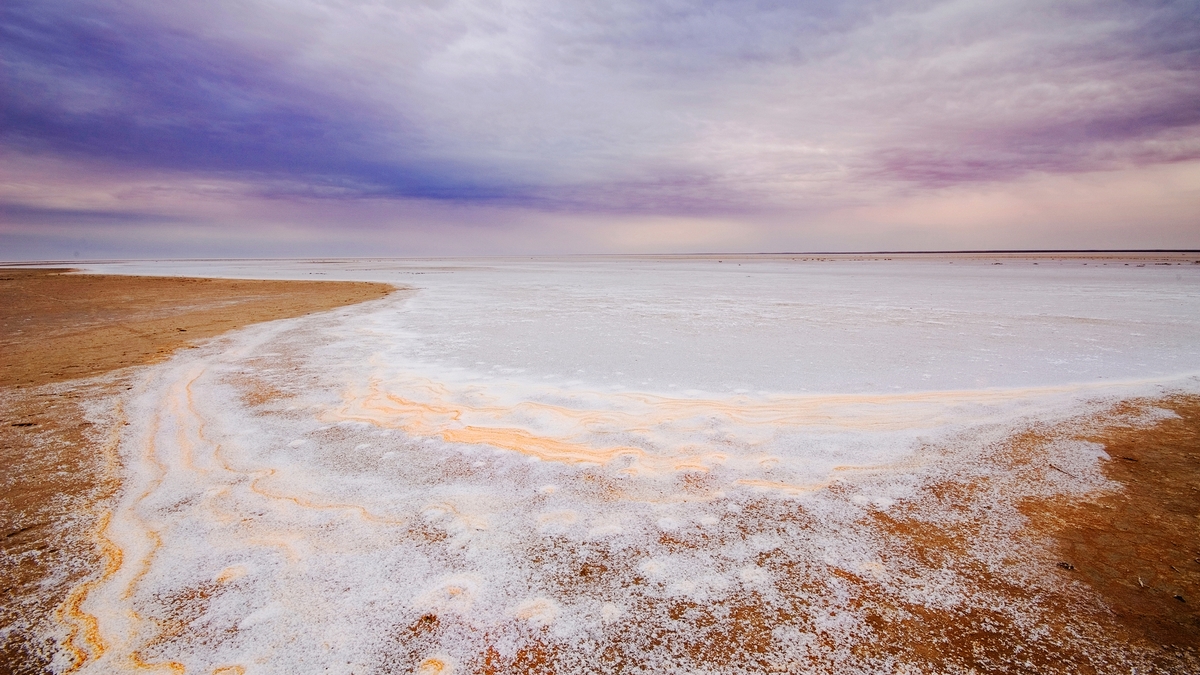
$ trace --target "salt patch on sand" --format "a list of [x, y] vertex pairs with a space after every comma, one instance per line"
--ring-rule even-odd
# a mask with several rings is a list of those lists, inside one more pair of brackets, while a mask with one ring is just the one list
[[[870, 519], [916, 502], [924, 485], [952, 478], [998, 491], [992, 511], [953, 500], [920, 503], [927, 521], [979, 518], [991, 534], [969, 545], [970, 560], [1002, 570], [1022, 521], [1012, 505], [1024, 495], [1104, 489], [1096, 446], [1064, 441], [1050, 450], [1061, 476], [1035, 484], [995, 466], [988, 455], [1026, 426], [1080, 419], [1122, 397], [1200, 388], [1188, 369], [1200, 361], [1200, 276], [1128, 276], [1129, 271], [1032, 270], [1000, 275], [982, 266], [952, 273], [932, 264], [816, 271], [782, 264], [745, 265], [733, 277], [707, 263], [474, 264], [458, 261], [451, 271], [424, 276], [417, 292], [319, 316], [252, 327], [148, 370], [125, 404], [131, 423], [123, 438], [126, 490], [103, 535], [121, 551], [121, 565], [81, 605], [98, 626], [83, 672], [125, 672], [132, 663], [206, 672], [239, 665], [247, 672], [475, 672], [486, 662], [517, 664], [537, 653], [558, 672], [596, 672], [603, 652], [633, 672], [690, 669], [756, 672], [795, 663], [842, 672], [875, 671], [881, 664], [855, 661], [850, 647], [876, 634], [862, 607], [861, 583], [908, 605], [948, 610], [981, 602], [1022, 620], [1031, 640], [1043, 629], [1027, 600], [988, 596], [972, 576], [955, 566], [923, 567], [898, 554]], [[410, 280], [411, 263], [343, 270], [348, 277]], [[247, 381], [267, 384], [282, 397], [253, 407], [246, 403]], [[738, 626], [754, 624], [767, 642], [728, 642]]]

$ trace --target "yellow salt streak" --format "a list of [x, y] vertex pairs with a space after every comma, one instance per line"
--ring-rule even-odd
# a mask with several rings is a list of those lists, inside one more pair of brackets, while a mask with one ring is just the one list
[[738, 484], [767, 490], [776, 491], [792, 496], [814, 492], [829, 486], [830, 482], [828, 481], [805, 485], [800, 485], [762, 480], [748, 479], [740, 479], [734, 482]]
[[[454, 443], [487, 445], [548, 461], [570, 464], [606, 464], [623, 457], [630, 457], [629, 474], [684, 471], [707, 471], [730, 458], [725, 452], [700, 451], [694, 444], [679, 443], [678, 438], [716, 428], [728, 430], [742, 444], [751, 447], [781, 430], [882, 432], [940, 427], [959, 414], [962, 407], [996, 405], [1025, 397], [1067, 392], [1078, 388], [1068, 387], [1012, 390], [953, 391], [876, 395], [782, 396], [758, 400], [742, 397], [726, 399], [679, 399], [639, 393], [590, 394], [579, 398], [580, 408], [524, 400], [506, 406], [475, 388], [455, 395], [444, 385], [417, 378], [390, 386], [403, 388], [409, 396], [396, 395], [378, 378], [371, 378], [364, 388], [347, 388], [340, 406], [319, 415], [324, 422], [356, 421]], [[599, 441], [615, 430], [654, 439], [657, 451], [622, 444], [606, 445]], [[757, 461], [765, 468], [779, 461], [779, 457], [767, 456]]]
[[[153, 661], [139, 651], [158, 638], [159, 626], [130, 607], [144, 578], [150, 573], [164, 541], [160, 529], [140, 516], [138, 507], [160, 491], [167, 476], [181, 471], [218, 480], [220, 484], [207, 492], [201, 502], [217, 521], [245, 521], [234, 513], [223, 513], [216, 503], [229, 495], [231, 484], [248, 482], [250, 492], [274, 502], [304, 509], [344, 511], [372, 523], [396, 525], [404, 522], [376, 514], [359, 504], [324, 501], [268, 488], [267, 484], [275, 469], [241, 471], [222, 455], [222, 447], [206, 436], [204, 418], [195, 407], [192, 386], [207, 370], [199, 365], [184, 372], [170, 387], [139, 438], [127, 439], [136, 450], [137, 463], [149, 472], [132, 503], [102, 516], [92, 537], [103, 554], [104, 567], [99, 577], [77, 585], [56, 612], [56, 618], [67, 630], [65, 645], [73, 661], [64, 672], [77, 672], [101, 661], [125, 671], [184, 672], [184, 665], [174, 661]], [[301, 541], [289, 541], [288, 535], [270, 531], [246, 538], [248, 543], [266, 545], [282, 550], [290, 561], [300, 560]], [[109, 602], [116, 599], [126, 610], [99, 616], [85, 609], [97, 589], [108, 587]], [[114, 471], [118, 466], [117, 454], [125, 418], [123, 410], [118, 408], [118, 421], [104, 450]], [[229, 583], [245, 570], [228, 570], [216, 579], [216, 583]], [[114, 517], [122, 518], [122, 537], [114, 537]], [[225, 666], [224, 673], [244, 672], [241, 666]], [[173, 426], [173, 433], [162, 435], [162, 430]]]

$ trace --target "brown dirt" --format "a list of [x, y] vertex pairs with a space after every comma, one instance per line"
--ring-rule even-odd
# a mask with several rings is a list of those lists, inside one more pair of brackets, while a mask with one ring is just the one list
[[[972, 515], [999, 505], [992, 485], [976, 480], [928, 485], [925, 496], [965, 514], [959, 521], [930, 523], [923, 519], [920, 499], [909, 512], [875, 514], [873, 525], [889, 539], [892, 558], [919, 570], [954, 569], [971, 581], [972, 597], [967, 606], [951, 610], [932, 609], [885, 596], [863, 578], [852, 581], [879, 640], [854, 647], [858, 657], [889, 657], [923, 672], [1121, 673], [1125, 672], [1200, 673], [1200, 397], [1181, 397], [1126, 402], [1085, 423], [1032, 430], [1007, 440], [993, 460], [1017, 480], [1043, 481], [1048, 473], [1063, 471], [1049, 462], [1047, 448], [1058, 440], [1081, 440], [1101, 444], [1111, 458], [1102, 462], [1103, 473], [1120, 487], [1081, 497], [1027, 498], [1016, 505], [1027, 520], [1021, 531], [1004, 537], [1019, 545], [1002, 567], [980, 564], [970, 548], [988, 540], [987, 521]], [[1176, 415], [1148, 425], [1137, 421], [1153, 408], [1169, 410]], [[1002, 609], [1013, 604], [1027, 608], [1021, 613]]]
[[297, 316], [382, 297], [394, 289], [384, 284], [327, 282], [255, 281], [62, 274], [65, 270], [0, 269], [0, 467], [0, 589], [0, 674], [47, 672], [57, 651], [53, 612], [66, 610], [69, 590], [97, 573], [102, 559], [90, 535], [101, 510], [96, 507], [112, 497], [117, 489], [116, 432], [124, 421], [113, 403], [97, 408], [96, 402], [110, 401], [127, 386], [127, 367], [157, 362], [196, 341], [252, 323]]
[[158, 361], [189, 343], [252, 323], [303, 315], [382, 297], [394, 289], [387, 284], [309, 281], [271, 281], [63, 274], [63, 270], [0, 270], [0, 387], [26, 387], [92, 376], [125, 367]]
[[1024, 508], [1034, 527], [1048, 531], [1059, 541], [1064, 573], [1079, 577], [1101, 596], [1112, 615], [1135, 636], [1155, 645], [1200, 647], [1200, 397], [1177, 397], [1164, 400], [1129, 403], [1128, 407], [1153, 406], [1172, 411], [1177, 416], [1160, 421], [1149, 429], [1120, 425], [1082, 436], [1086, 440], [1103, 444], [1111, 459], [1104, 464], [1105, 475], [1123, 485], [1123, 490], [1083, 502], [1060, 500], [1027, 503]]

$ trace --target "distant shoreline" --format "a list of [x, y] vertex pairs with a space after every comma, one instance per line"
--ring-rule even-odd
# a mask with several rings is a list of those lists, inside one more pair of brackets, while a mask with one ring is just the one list
[[0, 267], [41, 268], [124, 262], [234, 262], [273, 261], [322, 262], [369, 261], [416, 261], [461, 259], [484, 260], [587, 258], [683, 259], [694, 258], [756, 258], [814, 256], [848, 257], [853, 256], [912, 256], [917, 257], [964, 256], [1030, 257], [1059, 256], [1077, 258], [1096, 258], [1162, 256], [1200, 257], [1200, 249], [984, 249], [916, 250], [826, 251], [689, 252], [683, 253], [581, 253], [478, 255], [452, 256], [345, 256], [253, 257], [219, 258], [207, 257], [195, 258], [149, 257], [41, 260], [28, 259], [0, 261]]

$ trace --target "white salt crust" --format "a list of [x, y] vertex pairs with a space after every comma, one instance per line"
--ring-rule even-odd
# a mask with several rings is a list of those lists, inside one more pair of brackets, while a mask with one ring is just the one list
[[[873, 636], [842, 574], [868, 578], [892, 598], [944, 610], [984, 601], [1035, 637], [1039, 632], [1037, 608], [982, 592], [963, 569], [917, 567], [894, 552], [864, 520], [868, 514], [916, 504], [927, 522], [975, 519], [988, 525], [969, 551], [974, 563], [1049, 585], [1039, 574], [1005, 567], [1023, 522], [1014, 505], [1021, 497], [1107, 490], [1094, 444], [1061, 441], [1045, 451], [1056, 471], [1010, 472], [991, 460], [1004, 441], [1023, 428], [1081, 419], [1122, 398], [1200, 389], [1189, 369], [1200, 354], [1198, 278], [1039, 267], [1020, 273], [911, 263], [889, 269], [816, 270], [769, 264], [717, 271], [706, 263], [475, 264], [459, 261], [411, 278], [412, 264], [342, 266], [342, 277], [419, 281], [417, 291], [327, 314], [251, 327], [149, 369], [125, 401], [124, 491], [103, 536], [123, 552], [120, 568], [91, 591], [81, 609], [95, 617], [105, 649], [92, 649], [82, 672], [125, 672], [134, 664], [182, 665], [189, 672], [473, 672], [487, 653], [511, 660], [534, 644], [553, 644], [555, 672], [598, 672], [593, 652], [616, 641], [637, 658], [622, 665], [629, 672], [705, 671], [706, 666], [653, 635], [696, 630], [702, 612], [720, 626], [738, 604], [803, 613], [775, 626], [768, 654], [736, 654], [712, 672], [752, 672], [815, 663], [838, 672], [876, 672], [882, 664], [856, 662], [848, 646]], [[951, 479], [988, 487], [996, 496], [970, 505], [946, 505], [923, 497], [922, 486]], [[300, 264], [254, 271], [297, 276]], [[248, 404], [254, 392], [277, 392], [260, 405]]]

